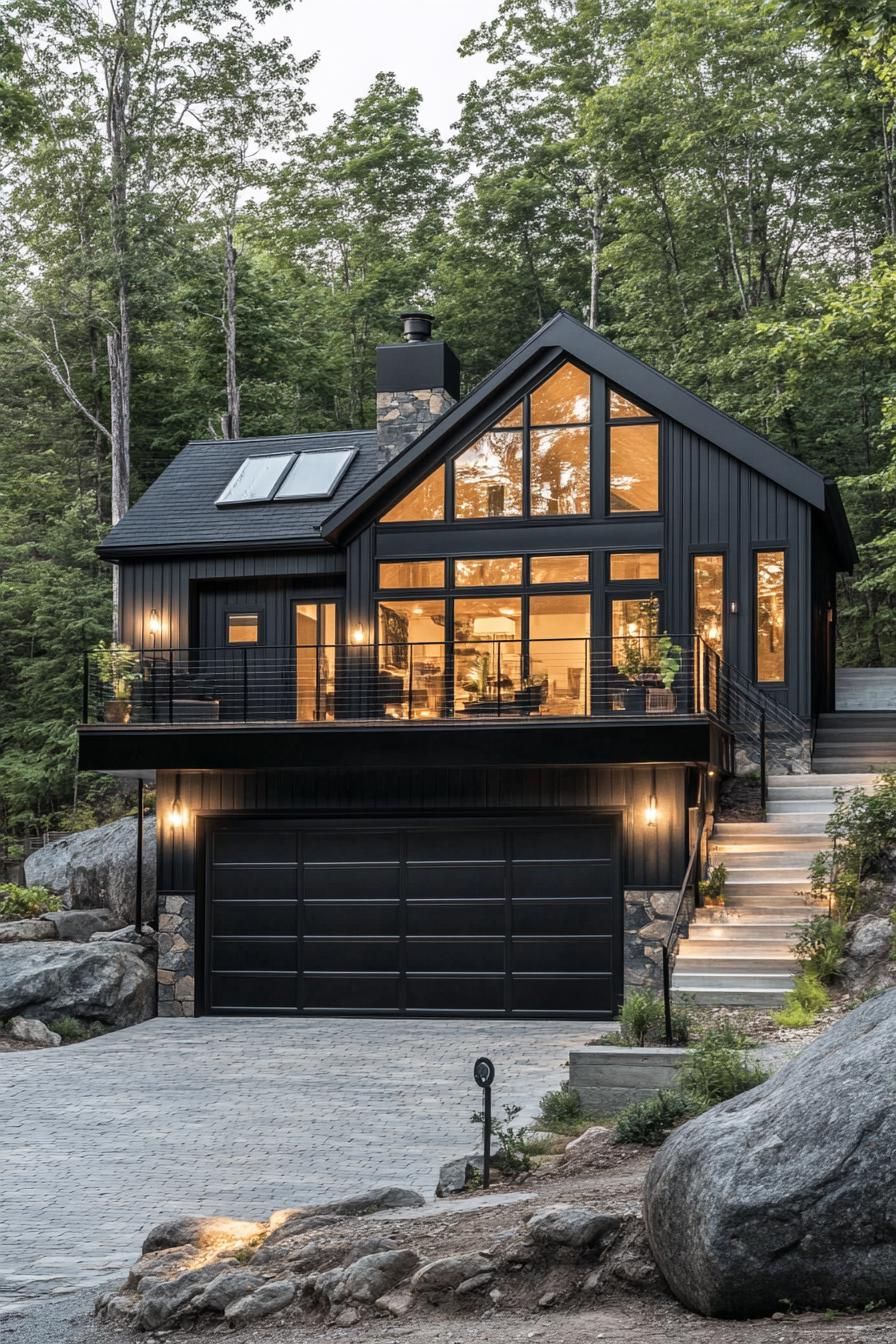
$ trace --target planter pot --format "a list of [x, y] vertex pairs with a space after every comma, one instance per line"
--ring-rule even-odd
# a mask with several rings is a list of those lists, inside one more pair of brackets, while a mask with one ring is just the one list
[[662, 688], [658, 689], [646, 689], [646, 713], [669, 714], [675, 713], [677, 700], [676, 694], [672, 691]]
[[687, 1048], [653, 1046], [643, 1047], [590, 1046], [570, 1051], [570, 1086], [578, 1092], [586, 1109], [599, 1115], [615, 1112], [634, 1102], [650, 1099], [659, 1091], [676, 1088], [678, 1071], [688, 1054]]
[[130, 721], [132, 706], [131, 701], [116, 699], [104, 703], [104, 722], [111, 723], [125, 724]]

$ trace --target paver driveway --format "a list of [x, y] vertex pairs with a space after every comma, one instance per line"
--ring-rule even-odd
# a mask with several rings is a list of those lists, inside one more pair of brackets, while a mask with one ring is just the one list
[[470, 1073], [475, 1056], [486, 1052], [496, 1064], [495, 1104], [521, 1103], [530, 1116], [542, 1092], [562, 1081], [568, 1049], [591, 1038], [597, 1028], [586, 1023], [245, 1019], [153, 1020], [78, 1046], [0, 1055], [2, 1126], [0, 1158], [0, 1314], [25, 1298], [99, 1283], [134, 1259], [146, 1230], [165, 1216], [187, 1211], [258, 1217], [328, 1195], [355, 1193], [376, 1184], [402, 1184], [432, 1194], [440, 1163], [469, 1149], [475, 1135], [468, 1118], [481, 1099]]

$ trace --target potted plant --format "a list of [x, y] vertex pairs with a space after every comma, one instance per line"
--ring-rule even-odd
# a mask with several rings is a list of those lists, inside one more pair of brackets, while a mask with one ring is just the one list
[[140, 654], [126, 644], [113, 642], [108, 644], [101, 642], [92, 651], [91, 656], [103, 693], [112, 696], [104, 701], [104, 721], [108, 723], [129, 723], [132, 708], [131, 697], [131, 686], [140, 679]]
[[681, 668], [682, 658], [682, 647], [674, 642], [665, 631], [655, 642], [652, 663], [658, 679], [662, 684], [663, 689], [648, 688], [646, 692], [646, 713], [675, 713], [677, 698], [671, 688]]
[[699, 882], [698, 887], [701, 900], [705, 906], [719, 908], [723, 908], [725, 904], [725, 886], [727, 878], [727, 870], [723, 862], [710, 867], [706, 879]]
[[541, 706], [547, 697], [548, 679], [546, 673], [526, 678], [522, 688], [515, 692], [514, 698], [516, 706], [520, 709], [521, 713], [528, 715], [539, 712]]

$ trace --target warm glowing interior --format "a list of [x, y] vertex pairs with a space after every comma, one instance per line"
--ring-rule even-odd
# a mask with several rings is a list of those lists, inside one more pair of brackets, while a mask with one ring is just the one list
[[782, 550], [757, 552], [756, 559], [756, 672], [758, 682], [783, 682], [785, 677], [785, 556]]
[[379, 519], [380, 523], [399, 523], [421, 521], [443, 521], [445, 516], [445, 467], [440, 466], [426, 477], [388, 512]]
[[612, 661], [615, 666], [646, 660], [652, 656], [654, 641], [659, 632], [659, 602], [655, 596], [644, 598], [629, 598], [613, 599], [610, 604], [610, 630], [613, 641]]
[[454, 563], [454, 575], [456, 587], [481, 587], [517, 585], [522, 584], [522, 557], [497, 557], [456, 559]]
[[580, 582], [587, 582], [589, 577], [589, 558], [587, 554], [533, 556], [530, 560], [530, 580], [532, 584], [554, 584]]
[[649, 418], [653, 414], [619, 392], [609, 389], [609, 419], [613, 420], [618, 419]]
[[445, 640], [445, 602], [435, 599], [382, 601], [378, 605], [378, 663], [377, 708], [389, 717], [402, 718], [440, 717], [444, 707]]
[[610, 554], [610, 569], [609, 576], [611, 581], [650, 581], [659, 579], [659, 552], [618, 552]]
[[590, 375], [572, 364], [566, 363], [533, 391], [530, 397], [530, 415], [532, 426], [587, 425], [590, 420]]
[[259, 642], [259, 618], [258, 613], [227, 613], [227, 645], [253, 645]]
[[724, 652], [724, 556], [720, 554], [693, 556], [694, 633], [705, 641], [706, 645], [721, 657]]
[[659, 469], [658, 424], [633, 425], [614, 425], [609, 430], [610, 440], [609, 494], [611, 512], [656, 512], [659, 507]]
[[380, 562], [378, 570], [379, 584], [380, 589], [416, 589], [443, 588], [445, 584], [445, 562], [441, 560], [425, 560], [419, 561]]
[[336, 604], [327, 602], [297, 604], [295, 610], [296, 672], [296, 717], [299, 722], [334, 720], [336, 705]]
[[459, 519], [518, 516], [522, 514], [522, 456], [523, 436], [520, 431], [492, 430], [485, 433], [454, 460], [455, 517]]
[[541, 712], [556, 715], [580, 715], [588, 713], [590, 648], [590, 595], [586, 593], [566, 593], [562, 594], [539, 594], [529, 597], [529, 681], [544, 686]]

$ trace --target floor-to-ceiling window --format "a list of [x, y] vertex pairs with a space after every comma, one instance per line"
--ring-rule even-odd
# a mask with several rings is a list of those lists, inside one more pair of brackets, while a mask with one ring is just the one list
[[755, 552], [755, 656], [757, 681], [768, 683], [784, 683], [785, 676], [785, 554], [782, 549]]

